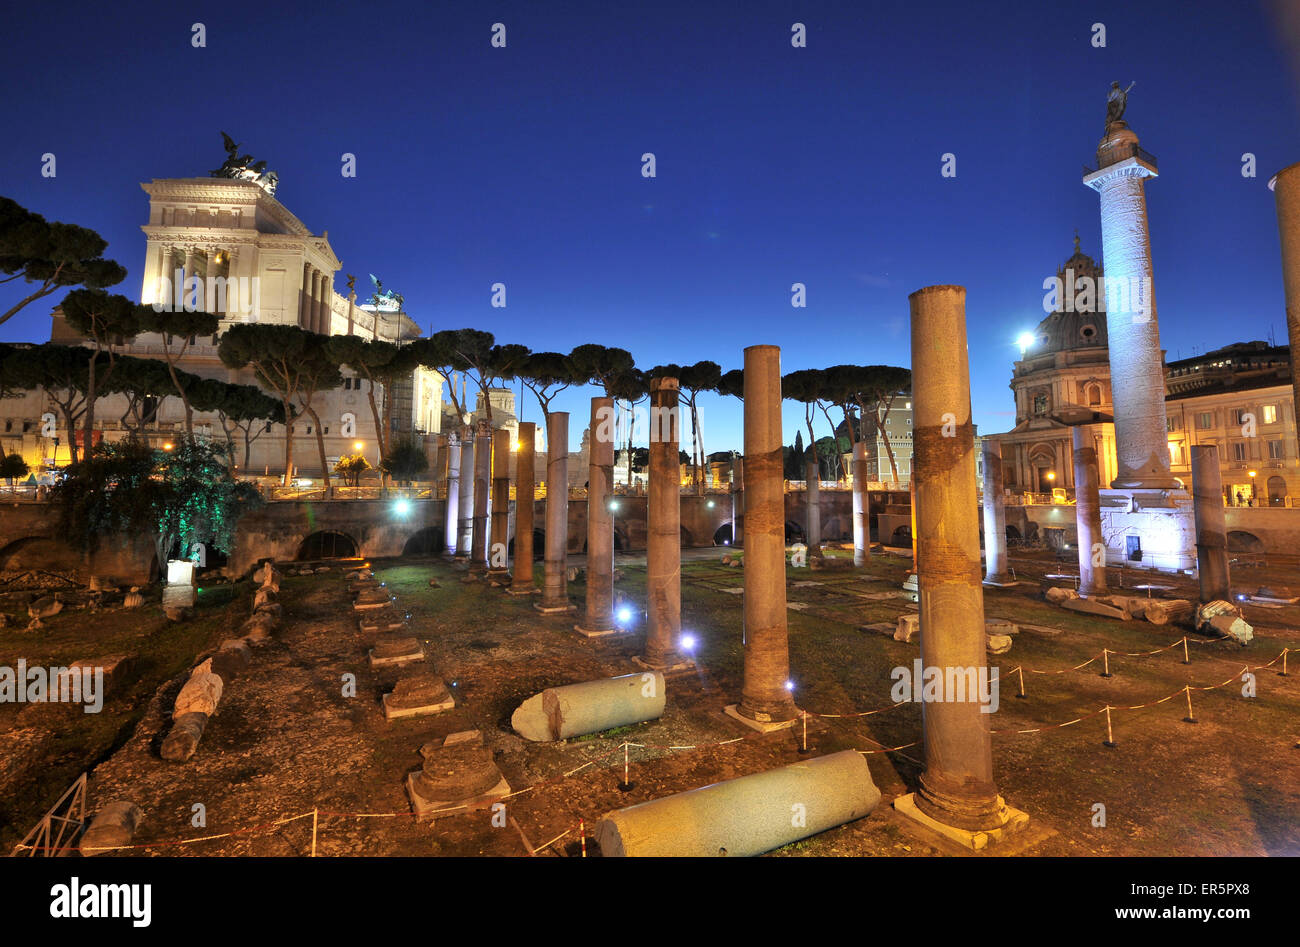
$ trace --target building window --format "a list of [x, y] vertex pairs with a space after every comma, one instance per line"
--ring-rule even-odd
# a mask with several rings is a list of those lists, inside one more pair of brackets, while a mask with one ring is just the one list
[[1036, 394], [1033, 399], [1033, 409], [1035, 415], [1046, 415], [1048, 407], [1048, 399], [1046, 394]]
[[1247, 451], [1245, 442], [1238, 441], [1232, 444], [1232, 449], [1233, 459], [1237, 461], [1243, 461], [1247, 460]]
[[1210, 429], [1213, 425], [1212, 413], [1207, 411], [1199, 413], [1197, 419], [1197, 426], [1201, 429]]
[[1235, 423], [1240, 425], [1246, 423], [1245, 419], [1245, 415], [1249, 413], [1248, 409], [1243, 408], [1233, 409]]
[[1177, 417], [1173, 416], [1167, 416], [1167, 432], [1174, 432], [1179, 430], [1179, 422]]
[[264, 429], [264, 433], [270, 433], [272, 428], [272, 421], [266, 421]]
[[1268, 446], [1268, 455], [1270, 460], [1282, 460], [1285, 458], [1284, 441], [1280, 440], [1271, 440], [1267, 442]]
[[1101, 405], [1101, 390], [1099, 385], [1093, 384], [1087, 387], [1087, 398], [1089, 406], [1095, 407]]
[[1262, 405], [1262, 417], [1263, 423], [1270, 424], [1278, 422], [1278, 405]]

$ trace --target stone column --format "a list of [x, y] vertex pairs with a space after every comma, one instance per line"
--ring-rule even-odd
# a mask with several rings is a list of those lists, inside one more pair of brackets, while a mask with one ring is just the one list
[[678, 650], [680, 632], [680, 550], [681, 546], [679, 436], [679, 382], [675, 377], [659, 377], [650, 380], [649, 485], [647, 507], [647, 634], [643, 663], [649, 667], [662, 669], [686, 663]]
[[459, 485], [460, 479], [461, 447], [459, 436], [455, 432], [445, 435], [447, 448], [447, 486], [444, 517], [445, 521], [446, 555], [455, 556], [458, 545], [458, 526], [460, 495]]
[[543, 612], [566, 612], [572, 609], [568, 599], [566, 570], [568, 513], [568, 412], [551, 412], [547, 421], [547, 458], [545, 556], [542, 601], [535, 606]]
[[1200, 599], [1202, 603], [1219, 600], [1230, 601], [1230, 573], [1226, 542], [1226, 517], [1223, 500], [1220, 463], [1217, 445], [1192, 445], [1191, 450], [1191, 467], [1196, 535], [1197, 563], [1200, 588]]
[[473, 428], [468, 425], [463, 425], [461, 434], [458, 511], [457, 558], [466, 559], [470, 556], [473, 532], [475, 452], [476, 448]]
[[613, 517], [610, 505], [613, 499], [614, 429], [614, 402], [610, 397], [592, 397], [588, 447], [589, 456], [587, 520], [586, 608], [584, 621], [575, 629], [587, 636], [610, 634], [615, 630], [613, 618], [613, 564], [614, 560]]
[[806, 540], [809, 556], [821, 557], [821, 548], [819, 490], [820, 466], [816, 453], [815, 443], [811, 448], [813, 455], [813, 460], [805, 462]]
[[510, 480], [509, 473], [511, 434], [509, 430], [502, 428], [492, 432], [492, 488], [490, 545], [488, 552], [488, 574], [504, 584], [503, 580], [508, 579], [509, 497]]
[[534, 549], [535, 457], [536, 425], [531, 422], [520, 422], [518, 429], [519, 446], [516, 458], [516, 505], [513, 568], [511, 594], [532, 595], [535, 591], [533, 565]]
[[1122, 120], [1110, 124], [1097, 152], [1099, 170], [1085, 175], [1084, 184], [1099, 192], [1106, 291], [1108, 344], [1117, 457], [1117, 474], [1111, 488], [1176, 489], [1179, 482], [1171, 475], [1167, 436], [1163, 366], [1152, 277], [1151, 253], [1143, 179], [1157, 176], [1154, 160], [1138, 149], [1138, 138]]
[[165, 246], [158, 246], [158, 259], [155, 265], [154, 296], [153, 301], [164, 307], [164, 311], [169, 311], [174, 305], [175, 292], [174, 281], [174, 273], [170, 272], [171, 266], [171, 247]]
[[[1293, 413], [1300, 418], [1300, 353], [1300, 162], [1281, 170], [1269, 183], [1275, 197], [1281, 246], [1284, 288], [1289, 342], [1292, 359]], [[1300, 450], [1300, 422], [1297, 426], [1297, 449]]]
[[1081, 425], [1073, 428], [1073, 471], [1075, 484], [1077, 537], [1080, 578], [1079, 592], [1084, 597], [1107, 594], [1106, 554], [1101, 525], [1099, 490], [1099, 474], [1093, 426]]
[[743, 545], [744, 537], [744, 522], [745, 506], [743, 457], [737, 455], [733, 460], [732, 500], [733, 506], [733, 528], [732, 543], [733, 547], [739, 547]]
[[355, 305], [356, 297], [355, 290], [350, 290], [348, 296], [347, 327], [347, 334], [350, 335], [354, 334], [354, 323]]
[[303, 270], [302, 286], [300, 292], [298, 325], [302, 328], [310, 330], [310, 320], [312, 295], [311, 291], [312, 269], [309, 263], [304, 263]]
[[869, 561], [871, 553], [869, 494], [867, 488], [867, 466], [866, 444], [860, 438], [853, 443], [852, 465], [851, 470], [853, 481], [853, 520], [854, 566], [863, 566]]
[[759, 730], [792, 725], [798, 714], [787, 684], [789, 673], [786, 585], [784, 493], [781, 410], [782, 406], [780, 348], [772, 345], [756, 345], [744, 349], [743, 428], [746, 501], [743, 614], [744, 673], [741, 702], [726, 712]]
[[987, 439], [983, 441], [983, 511], [985, 558], [985, 571], [984, 584], [994, 586], [1007, 586], [1015, 584], [1007, 572], [1007, 554], [1002, 462], [1000, 444]]
[[[914, 485], [922, 665], [944, 676], [970, 667], [987, 674], [984, 614], [976, 504], [973, 428], [971, 418], [964, 286], [939, 285], [924, 288], [910, 295], [914, 425]], [[924, 707], [925, 768], [912, 801], [921, 814], [944, 825], [970, 831], [998, 829], [1005, 823], [994, 782], [988, 718], [977, 700], [954, 700], [955, 694], [943, 694], [949, 699], [927, 702]]]
[[486, 418], [481, 418], [478, 422], [475, 440], [473, 514], [470, 572], [475, 575], [482, 575], [487, 569], [486, 555], [488, 544], [489, 507], [492, 455], [492, 430]]
[[185, 249], [184, 276], [180, 297], [181, 301], [181, 308], [185, 308], [191, 297], [192, 279], [198, 276], [198, 255], [194, 247]]

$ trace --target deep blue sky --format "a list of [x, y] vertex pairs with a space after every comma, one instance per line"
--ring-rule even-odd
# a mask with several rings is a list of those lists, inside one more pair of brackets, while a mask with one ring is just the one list
[[[1086, 253], [1100, 255], [1097, 196], [1079, 182], [1101, 135], [1110, 80], [1136, 81], [1126, 117], [1162, 170], [1147, 186], [1162, 342], [1172, 357], [1286, 330], [1276, 223], [1268, 177], [1298, 159], [1296, 72], [1268, 8], [1243, 2], [718, 3], [268, 4], [23, 4], [6, 10], [3, 44], [7, 113], [0, 145], [0, 192], [45, 216], [98, 229], [130, 274], [119, 290], [139, 298], [147, 202], [139, 181], [204, 175], [222, 162], [222, 129], [280, 173], [279, 198], [316, 233], [326, 229], [347, 273], [377, 273], [425, 328], [476, 326], [537, 349], [564, 350], [589, 340], [631, 349], [641, 365], [706, 358], [738, 368], [746, 344], [781, 344], [784, 370], [844, 362], [909, 364], [908, 293], [931, 283], [966, 285], [975, 418], [982, 433], [1006, 430], [1014, 421], [1008, 384], [1017, 335], [1041, 320], [1042, 283], [1070, 253], [1076, 226]], [[702, 408], [708, 449], [741, 447], [739, 402], [712, 398]], [[0, 340], [45, 340], [55, 295], [0, 326]], [[586, 420], [585, 396], [566, 397], [575, 442]], [[490, 308], [489, 286], [507, 283], [508, 308]], [[808, 309], [790, 308], [790, 285], [808, 285]], [[808, 48], [790, 47], [790, 24], [808, 25]], [[490, 47], [490, 25], [506, 23], [508, 48]], [[57, 154], [57, 179], [39, 176], [42, 153]], [[640, 155], [656, 153], [658, 178], [640, 176]], [[341, 153], [357, 154], [358, 177], [341, 177]], [[22, 283], [0, 287], [0, 312], [22, 293]], [[191, 48], [190, 25], [207, 25], [207, 48]], [[956, 154], [957, 178], [940, 177], [942, 153]], [[1256, 154], [1258, 177], [1242, 178], [1241, 153]], [[1091, 47], [1092, 23], [1107, 25], [1107, 48]], [[802, 412], [788, 408], [787, 443]], [[526, 392], [524, 419], [540, 415]]]

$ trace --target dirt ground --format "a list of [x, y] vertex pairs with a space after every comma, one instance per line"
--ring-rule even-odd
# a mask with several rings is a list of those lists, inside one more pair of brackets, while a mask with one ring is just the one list
[[[164, 763], [157, 754], [186, 663], [139, 710], [132, 734], [105, 759], [102, 747], [88, 758], [92, 807], [122, 796], [143, 807], [138, 855], [307, 855], [315, 842], [317, 855], [578, 855], [579, 832], [613, 809], [800, 760], [803, 728], [760, 736], [721, 714], [740, 694], [742, 671], [740, 568], [722, 566], [720, 549], [682, 563], [683, 629], [695, 635], [697, 669], [668, 679], [668, 707], [660, 720], [554, 744], [529, 743], [513, 733], [508, 720], [519, 703], [546, 687], [632, 672], [644, 639], [644, 564], [620, 558], [616, 596], [635, 610], [630, 634], [589, 640], [571, 631], [577, 615], [544, 617], [525, 601], [482, 583], [461, 583], [461, 568], [436, 560], [375, 561], [376, 574], [397, 596], [434, 669], [450, 684], [458, 706], [438, 716], [385, 721], [379, 702], [398, 672], [371, 669], [365, 657], [373, 636], [359, 631], [341, 571], [283, 579], [284, 624], [227, 689], [195, 757], [185, 764]], [[1190, 664], [1183, 664], [1182, 645], [1136, 658], [1182, 640], [1184, 629], [1080, 616], [1042, 601], [1040, 578], [1060, 565], [1046, 555], [1013, 560], [1023, 585], [985, 591], [985, 615], [1021, 623], [1011, 652], [990, 660], [1002, 673], [999, 711], [992, 716], [995, 774], [1001, 795], [1032, 818], [1028, 828], [986, 855], [1300, 855], [1300, 653], [1290, 655], [1288, 677], [1279, 676], [1281, 661], [1255, 671], [1257, 697], [1242, 696], [1241, 669], [1271, 663], [1285, 647], [1300, 648], [1300, 607], [1245, 609], [1257, 636], [1249, 648], [1190, 635]], [[919, 649], [868, 627], [916, 608], [897, 593], [907, 562], [878, 554], [865, 571], [789, 569], [791, 673], [798, 705], [812, 714], [848, 714], [890, 706], [891, 668], [911, 664]], [[853, 748], [864, 752], [883, 799], [869, 817], [779, 850], [776, 855], [960, 855], [953, 844], [929, 837], [891, 809], [890, 800], [915, 788], [922, 751], [920, 705], [905, 704], [868, 717], [809, 718], [806, 741], [812, 755]], [[434, 737], [478, 728], [512, 789], [506, 827], [496, 827], [486, 809], [419, 824], [411, 816], [404, 778], [420, 764], [419, 746]], [[199, 623], [246, 613], [249, 590], [244, 582], [185, 630], [188, 642], [221, 634]], [[1234, 586], [1285, 588], [1287, 576], [1239, 570]], [[62, 789], [25, 786], [24, 811], [43, 812]], [[1225, 683], [1215, 690], [1191, 692], [1197, 724], [1186, 723], [1185, 688]], [[1064, 670], [1099, 656], [1105, 647], [1113, 677], [1100, 677], [1100, 660], [1076, 671]], [[1176, 597], [1195, 597], [1187, 581], [1161, 579]], [[1105, 705], [1111, 705], [1115, 747], [1106, 748]], [[1022, 667], [1027, 697], [1015, 698], [1015, 667]], [[625, 743], [640, 744], [627, 750], [631, 788], [622, 788]], [[357, 696], [344, 696], [344, 676], [355, 675]], [[583, 584], [570, 583], [571, 600], [581, 607]], [[1098, 803], [1105, 807], [1105, 827], [1095, 825]]]

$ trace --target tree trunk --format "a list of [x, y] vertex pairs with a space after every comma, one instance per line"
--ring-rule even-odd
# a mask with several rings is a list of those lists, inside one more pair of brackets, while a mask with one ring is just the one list
[[75, 433], [76, 429], [76, 419], [70, 408], [60, 404], [60, 411], [64, 414], [69, 444], [70, 460], [72, 464], [78, 463], [79, 455], [76, 445]]
[[322, 472], [322, 476], [327, 495], [331, 485], [323, 438], [323, 432], [316, 412], [309, 402], [305, 402], [302, 407], [312, 420], [314, 426]]
[[285, 458], [285, 469], [282, 480], [282, 486], [287, 487], [291, 484], [293, 461], [293, 421], [292, 406], [290, 400], [286, 398], [283, 402], [285, 417], [286, 435]]

